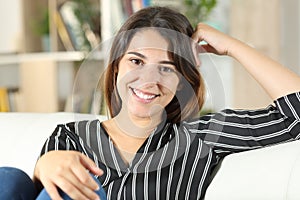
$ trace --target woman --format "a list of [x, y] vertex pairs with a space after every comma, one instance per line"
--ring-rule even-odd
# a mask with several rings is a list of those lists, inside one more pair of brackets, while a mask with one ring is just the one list
[[[121, 28], [113, 43], [105, 80], [105, 95], [111, 118], [103, 123], [97, 120], [76, 122], [58, 126], [46, 142], [35, 168], [34, 180], [36, 184], [44, 187], [52, 199], [60, 199], [59, 188], [74, 199], [98, 199], [99, 195], [94, 192], [99, 186], [90, 174], [95, 175], [101, 183], [109, 199], [203, 199], [213, 169], [224, 156], [234, 152], [244, 151], [300, 138], [300, 77], [279, 64], [259, 53], [247, 45], [200, 22], [195, 31], [184, 16], [173, 10], [162, 7], [150, 7], [139, 11], [129, 18]], [[218, 113], [196, 117], [204, 102], [204, 84], [197, 68], [200, 63], [194, 55], [204, 50], [215, 54], [231, 56], [241, 63], [245, 68], [264, 88], [275, 102], [265, 109], [251, 111], [225, 110]], [[200, 41], [205, 41], [207, 45], [199, 45]]]

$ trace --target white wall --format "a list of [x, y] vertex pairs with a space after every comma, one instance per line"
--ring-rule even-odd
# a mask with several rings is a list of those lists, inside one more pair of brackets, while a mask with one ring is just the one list
[[[205, 105], [209, 107], [213, 110], [217, 111], [226, 107], [233, 107], [233, 66], [232, 59], [226, 56], [220, 56], [210, 55], [209, 58], [210, 62], [206, 60], [208, 59], [202, 60], [204, 66], [203, 67], [204, 78], [206, 78], [208, 95], [207, 101]], [[223, 32], [229, 34], [230, 24], [230, 12], [231, 0], [221, 0], [223, 1], [218, 1], [216, 7], [212, 11], [209, 17], [206, 22], [211, 25]], [[206, 61], [209, 66], [205, 67]]]
[[0, 7], [0, 24], [1, 28], [0, 37], [0, 53], [12, 53], [17, 52], [20, 48], [21, 44], [22, 28], [22, 0], [1, 0]]
[[300, 74], [300, 16], [299, 12], [300, 8], [300, 4], [299, 0], [282, 0], [280, 1], [281, 5], [281, 39], [280, 43], [281, 47], [280, 51], [281, 57], [281, 61], [284, 65], [288, 67], [297, 73]]

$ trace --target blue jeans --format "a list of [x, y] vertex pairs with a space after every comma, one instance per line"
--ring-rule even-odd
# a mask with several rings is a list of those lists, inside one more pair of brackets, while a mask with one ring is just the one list
[[[10, 167], [0, 167], [0, 199], [3, 200], [35, 200], [33, 199], [42, 200], [49, 200], [51, 199], [45, 189], [44, 189], [38, 194], [33, 183], [31, 179], [26, 173], [19, 169]], [[101, 200], [106, 200], [106, 194], [100, 183], [98, 179], [97, 179], [93, 176], [100, 188], [100, 189], [96, 191], [96, 192]], [[70, 200], [71, 198], [66, 194], [63, 191], [59, 190], [61, 197], [65, 200]]]
[[9, 167], [1, 167], [0, 170], [0, 199], [7, 200], [11, 199], [16, 200], [34, 200], [37, 195], [37, 193], [33, 183], [30, 177], [24, 172], [18, 169]]

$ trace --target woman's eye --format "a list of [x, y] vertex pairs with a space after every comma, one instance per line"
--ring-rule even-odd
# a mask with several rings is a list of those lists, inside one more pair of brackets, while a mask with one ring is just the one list
[[161, 66], [160, 69], [161, 72], [170, 73], [176, 72], [175, 71], [173, 68], [164, 66]]
[[130, 59], [131, 62], [136, 65], [143, 65], [144, 64], [142, 60], [138, 59]]

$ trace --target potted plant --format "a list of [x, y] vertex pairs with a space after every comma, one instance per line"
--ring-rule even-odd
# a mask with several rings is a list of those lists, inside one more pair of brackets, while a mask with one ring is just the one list
[[217, 4], [217, 0], [184, 0], [184, 4], [186, 9], [185, 12], [185, 14], [192, 24], [194, 26], [196, 26], [198, 22], [205, 21], [209, 15], [210, 13], [216, 5]]
[[32, 29], [35, 34], [41, 38], [42, 47], [43, 51], [50, 51], [50, 38], [49, 34], [50, 30], [49, 23], [49, 12], [47, 7], [41, 7], [40, 12], [41, 13], [38, 13], [37, 17], [34, 21], [33, 19], [32, 28]]

